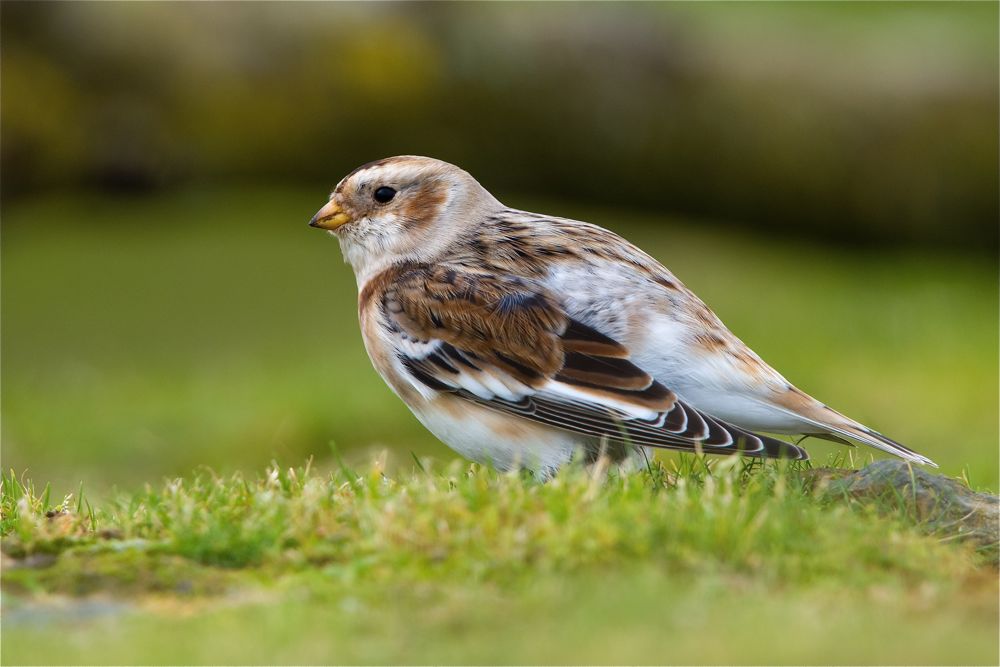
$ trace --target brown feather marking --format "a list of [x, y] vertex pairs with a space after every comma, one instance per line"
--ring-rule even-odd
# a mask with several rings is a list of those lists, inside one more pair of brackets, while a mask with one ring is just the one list
[[662, 276], [658, 276], [653, 280], [660, 285], [668, 290], [673, 291], [678, 289], [678, 285], [675, 281]]
[[774, 393], [773, 400], [778, 404], [798, 414], [825, 422], [835, 423], [841, 420], [847, 423], [851, 422], [847, 418], [792, 385], [786, 385], [785, 389]]
[[676, 396], [627, 359], [628, 351], [619, 343], [582, 323], [570, 320], [552, 296], [538, 286], [516, 278], [502, 278], [489, 274], [458, 272], [447, 266], [413, 265], [395, 270], [393, 283], [383, 291], [383, 316], [410, 339], [423, 340], [435, 338], [465, 355], [475, 355], [477, 367], [495, 367], [528, 386], [539, 387], [551, 378], [569, 384], [585, 393], [659, 411], [670, 410], [676, 402]]
[[699, 333], [694, 336], [695, 343], [707, 351], [712, 352], [719, 352], [729, 348], [729, 342], [724, 338], [718, 334], [709, 332], [710, 333]]
[[575, 352], [606, 357], [621, 358], [627, 358], [629, 354], [628, 350], [618, 342], [577, 321], [571, 321], [562, 338], [564, 349], [568, 352]]
[[677, 400], [676, 395], [658, 382], [654, 382], [650, 387], [642, 391], [634, 391], [604, 386], [599, 386], [565, 377], [560, 373], [554, 378], [572, 385], [578, 390], [594, 397], [595, 403], [603, 399], [610, 399], [650, 409], [659, 412], [667, 412], [673, 408]]
[[374, 303], [382, 302], [387, 287], [396, 279], [400, 272], [400, 267], [390, 267], [369, 279], [364, 285], [360, 291], [358, 301], [359, 315], [363, 315]]
[[420, 188], [411, 194], [407, 194], [407, 200], [401, 208], [401, 215], [407, 228], [413, 230], [425, 227], [435, 220], [443, 207], [446, 200], [446, 190], [436, 181], [432, 179], [421, 182]]
[[712, 328], [718, 328], [723, 326], [720, 319], [702, 302], [692, 294], [690, 295], [694, 297], [690, 302], [690, 307], [698, 321], [704, 326]]
[[344, 185], [350, 181], [352, 177], [360, 172], [379, 167], [384, 165], [404, 161], [406, 156], [396, 156], [368, 162], [357, 167], [342, 178], [334, 192], [341, 192]]
[[[421, 339], [433, 337], [487, 360], [526, 384], [533, 385], [555, 373], [563, 365], [563, 353], [557, 336], [566, 328], [567, 318], [550, 296], [515, 279], [502, 279], [469, 273], [459, 273], [447, 268], [420, 265], [399, 274], [392, 289], [394, 303], [401, 305], [401, 312], [386, 315], [409, 335]], [[510, 296], [524, 293], [526, 297], [519, 299]]]
[[742, 369], [746, 373], [762, 381], [772, 380], [776, 373], [757, 356], [744, 345], [742, 343], [729, 347], [726, 352]]
[[[867, 429], [855, 421], [821, 402], [788, 383], [783, 390], [774, 391], [773, 400], [794, 413], [826, 425], [844, 430], [857, 436], [864, 442], [872, 437]], [[813, 434], [817, 437], [830, 440], [851, 446], [857, 445], [838, 436], [823, 431]], [[913, 451], [901, 445], [905, 451]]]
[[565, 357], [565, 363], [560, 372], [560, 377], [597, 386], [635, 391], [640, 391], [648, 388], [653, 382], [652, 377], [631, 363], [626, 360], [613, 358], [604, 358], [573, 352], [568, 352]]

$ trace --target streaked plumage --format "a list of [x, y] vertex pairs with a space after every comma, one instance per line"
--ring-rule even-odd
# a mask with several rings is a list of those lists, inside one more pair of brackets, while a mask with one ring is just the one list
[[656, 260], [610, 231], [591, 224], [506, 208], [462, 169], [428, 157], [402, 156], [364, 165], [343, 179], [311, 223], [335, 233], [359, 283], [359, 318], [366, 347], [377, 371], [430, 431], [461, 454], [506, 469], [523, 465], [549, 476], [581, 448], [590, 459], [603, 453], [620, 460], [639, 446], [763, 457], [808, 458], [804, 448], [753, 432], [808, 434], [844, 442], [858, 441], [920, 464], [930, 460], [829, 408], [794, 387], [731, 333], [707, 306]]

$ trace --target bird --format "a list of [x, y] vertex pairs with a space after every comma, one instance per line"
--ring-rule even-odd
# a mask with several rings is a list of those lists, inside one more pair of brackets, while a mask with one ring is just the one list
[[594, 464], [603, 458], [622, 465], [654, 449], [762, 458], [809, 459], [805, 448], [774, 435], [813, 436], [845, 444], [862, 443], [913, 463], [935, 465], [930, 459], [831, 408], [792, 385], [731, 332], [708, 306], [657, 260], [616, 233], [590, 223], [506, 207], [465, 170], [436, 158], [402, 155], [366, 163], [344, 176], [308, 225], [334, 234], [358, 284], [358, 315], [364, 345], [376, 371], [432, 434], [463, 456], [503, 471], [526, 469], [546, 480], [575, 457]]

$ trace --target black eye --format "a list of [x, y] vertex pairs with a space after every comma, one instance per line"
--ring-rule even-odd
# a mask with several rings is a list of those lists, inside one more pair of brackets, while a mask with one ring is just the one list
[[373, 194], [375, 200], [380, 203], [387, 203], [393, 199], [397, 191], [389, 186], [383, 186], [376, 189]]

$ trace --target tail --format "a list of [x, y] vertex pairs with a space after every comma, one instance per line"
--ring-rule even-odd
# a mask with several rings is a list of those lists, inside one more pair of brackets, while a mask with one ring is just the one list
[[778, 405], [774, 404], [770, 405], [815, 427], [815, 431], [809, 430], [810, 435], [843, 443], [843, 438], [853, 440], [891, 454], [909, 462], [938, 467], [935, 462], [898, 442], [853, 420], [797, 390], [793, 390], [787, 398]]
[[848, 423], [841, 426], [829, 424], [823, 425], [837, 435], [844, 436], [894, 455], [909, 462], [936, 467], [939, 467], [934, 461], [895, 441], [880, 433], [844, 417]]

